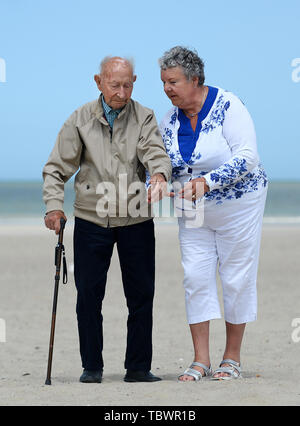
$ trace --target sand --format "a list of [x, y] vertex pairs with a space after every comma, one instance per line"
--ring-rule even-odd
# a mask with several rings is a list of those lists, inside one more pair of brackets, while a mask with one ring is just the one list
[[[82, 371], [79, 353], [75, 308], [76, 294], [72, 272], [67, 285], [60, 283], [52, 375], [52, 386], [45, 386], [54, 281], [54, 248], [58, 238], [40, 225], [0, 225], [0, 258], [1, 264], [0, 305], [0, 325], [6, 324], [6, 342], [0, 342], [0, 406], [98, 405], [103, 406], [172, 406], [233, 405], [300, 405], [300, 341], [300, 323], [294, 318], [300, 318], [300, 263], [299, 259], [300, 237], [300, 226], [286, 226], [264, 225], [258, 278], [259, 310], [258, 320], [247, 325], [242, 354], [243, 379], [229, 382], [203, 380], [197, 383], [178, 383], [177, 376], [192, 362], [193, 352], [189, 329], [186, 320], [182, 283], [183, 273], [181, 266], [176, 224], [166, 224], [158, 223], [156, 227], [157, 255], [156, 291], [154, 309], [154, 329], [153, 334], [154, 350], [152, 372], [162, 377], [163, 381], [155, 383], [123, 383], [127, 310], [121, 282], [121, 275], [115, 251], [109, 272], [103, 311], [104, 317], [104, 375], [102, 384], [81, 384], [78, 380]], [[222, 358], [225, 341], [224, 320], [211, 321], [211, 364], [215, 369]], [[72, 268], [72, 224], [68, 222], [65, 233], [66, 253], [70, 271]]]

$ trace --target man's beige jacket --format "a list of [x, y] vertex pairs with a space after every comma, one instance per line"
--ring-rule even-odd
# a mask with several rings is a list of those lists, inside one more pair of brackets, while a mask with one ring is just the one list
[[[163, 173], [167, 181], [171, 178], [171, 164], [162, 140], [153, 111], [132, 100], [124, 107], [115, 120], [112, 132], [105, 118], [100, 97], [99, 99], [86, 104], [75, 111], [64, 124], [58, 135], [54, 148], [43, 170], [44, 185], [43, 190], [43, 198], [46, 205], [46, 211], [63, 210], [64, 194], [64, 184], [78, 171], [75, 178], [75, 187], [76, 197], [74, 205], [74, 215], [104, 227], [126, 226], [148, 220], [151, 216], [151, 211], [147, 202], [147, 195], [144, 183], [146, 178], [145, 169], [151, 176], [157, 173]], [[139, 181], [140, 193], [134, 192], [135, 183]], [[130, 214], [131, 208], [137, 204], [134, 214]], [[132, 193], [127, 196], [128, 189]]]

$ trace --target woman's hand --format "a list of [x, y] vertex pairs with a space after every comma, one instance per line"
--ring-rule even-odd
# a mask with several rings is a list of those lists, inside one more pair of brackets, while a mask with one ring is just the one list
[[209, 192], [209, 187], [206, 182], [205, 178], [201, 177], [202, 178], [196, 178], [191, 180], [185, 184], [183, 189], [181, 189], [178, 193], [179, 198], [183, 198], [188, 200], [190, 201], [194, 201], [200, 198], [207, 192]]

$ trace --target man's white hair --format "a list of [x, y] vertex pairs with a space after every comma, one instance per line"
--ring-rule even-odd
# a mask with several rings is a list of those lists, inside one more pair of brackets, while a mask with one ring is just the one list
[[134, 60], [133, 58], [121, 57], [113, 56], [109, 55], [105, 57], [104, 57], [100, 64], [99, 70], [100, 74], [102, 73], [106, 64], [110, 62], [114, 58], [123, 60], [128, 63], [128, 65], [132, 68], [132, 72], [134, 75], [134, 66], [135, 68]]

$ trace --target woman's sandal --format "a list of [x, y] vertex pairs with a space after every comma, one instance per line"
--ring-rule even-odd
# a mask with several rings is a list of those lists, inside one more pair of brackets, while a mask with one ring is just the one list
[[[184, 373], [178, 376], [178, 381], [182, 382], [186, 380], [180, 380], [180, 377], [182, 377], [185, 375], [192, 376], [194, 379], [194, 381], [198, 381], [202, 379], [203, 377], [207, 377], [212, 375], [212, 371], [211, 366], [207, 367], [207, 366], [201, 363], [197, 362], [193, 362], [190, 367], [185, 370]], [[201, 367], [204, 371], [204, 375], [199, 371], [193, 368], [195, 366]]]
[[[241, 367], [240, 363], [230, 359], [224, 359], [220, 364], [219, 368], [214, 371], [212, 378], [212, 380], [228, 380], [241, 378]], [[229, 374], [229, 376], [225, 376], [213, 377], [218, 373], [224, 373]], [[222, 367], [223, 364], [228, 364], [229, 366]]]

